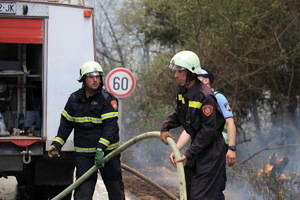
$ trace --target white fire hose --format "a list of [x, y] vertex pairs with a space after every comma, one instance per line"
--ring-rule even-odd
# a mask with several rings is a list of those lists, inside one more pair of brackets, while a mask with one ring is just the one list
[[[139, 135], [131, 139], [104, 157], [104, 163], [107, 163], [110, 159], [116, 155], [120, 154], [122, 152], [133, 145], [147, 138], [160, 137], [160, 132], [156, 131], [151, 131], [153, 132], [147, 132]], [[94, 164], [94, 166], [89, 169], [89, 170], [63, 191], [53, 198], [52, 200], [60, 200], [75, 189], [91, 175], [96, 172], [98, 169]], [[177, 168], [179, 184], [180, 200], [187, 200], [186, 185], [184, 171], [183, 164], [184, 163], [180, 162], [178, 163], [177, 164]], [[181, 158], [181, 155], [179, 149], [178, 149], [176, 144], [172, 138], [168, 137], [167, 141], [172, 150], [175, 157], [177, 159]]]

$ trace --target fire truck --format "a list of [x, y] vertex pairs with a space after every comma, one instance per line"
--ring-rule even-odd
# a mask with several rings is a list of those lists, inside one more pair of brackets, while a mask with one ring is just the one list
[[70, 94], [82, 86], [77, 81], [80, 66], [86, 61], [95, 60], [95, 41], [93, 5], [88, 1], [7, 1], [0, 0], [0, 179], [10, 176], [15, 176], [18, 184], [25, 186], [29, 199], [49, 199], [57, 194], [74, 181], [74, 161], [73, 132], [64, 146], [60, 158], [49, 158], [47, 150], [56, 135], [59, 126], [61, 113]]

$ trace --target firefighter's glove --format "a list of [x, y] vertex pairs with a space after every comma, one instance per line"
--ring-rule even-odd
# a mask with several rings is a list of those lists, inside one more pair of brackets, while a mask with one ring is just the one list
[[52, 158], [53, 157], [60, 157], [60, 154], [58, 149], [53, 145], [51, 145], [48, 150], [48, 156]]
[[104, 152], [103, 150], [98, 148], [96, 152], [95, 159], [95, 165], [99, 168], [104, 167]]

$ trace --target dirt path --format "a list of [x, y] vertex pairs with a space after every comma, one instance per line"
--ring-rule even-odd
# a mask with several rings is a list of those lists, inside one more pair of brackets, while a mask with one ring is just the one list
[[[123, 176], [125, 187], [125, 191], [130, 193], [141, 200], [170, 200], [170, 198], [153, 186], [141, 179], [126, 171], [123, 171]], [[145, 169], [139, 169], [139, 172], [145, 175], [152, 180], [163, 187], [176, 196], [179, 197], [179, 189], [177, 186], [178, 183], [177, 176], [176, 172], [170, 171], [169, 169], [163, 168], [158, 169], [152, 168], [149, 168]]]

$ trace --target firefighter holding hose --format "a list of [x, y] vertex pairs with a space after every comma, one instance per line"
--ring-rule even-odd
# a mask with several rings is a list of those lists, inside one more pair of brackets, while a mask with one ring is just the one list
[[[77, 179], [96, 164], [100, 170], [102, 178], [108, 192], [109, 200], [125, 200], [124, 190], [124, 186], [122, 178], [120, 158], [120, 154], [114, 157], [104, 165], [104, 157], [119, 146], [118, 106], [118, 100], [110, 93], [103, 89], [103, 70], [99, 63], [92, 61], [88, 61], [83, 64], [80, 69], [80, 76], [78, 81], [83, 83], [82, 88], [71, 94], [61, 115], [61, 120], [57, 135], [49, 148], [48, 153], [49, 157], [59, 157], [61, 149], [72, 131], [74, 129], [74, 144], [76, 160], [76, 177]], [[75, 189], [74, 196], [74, 200], [92, 200], [95, 187], [98, 175], [96, 172]]]
[[166, 137], [175, 138], [168, 132], [172, 129], [182, 126], [189, 135], [191, 139], [191, 143], [189, 147], [182, 157], [175, 162], [183, 162], [185, 172], [186, 180], [187, 196], [189, 200], [210, 199], [217, 199], [222, 186], [226, 160], [226, 145], [222, 133], [224, 127], [225, 121], [216, 99], [211, 89], [204, 85], [201, 81], [197, 79], [197, 74], [203, 73], [198, 56], [194, 52], [188, 51], [181, 51], [172, 58], [169, 66], [174, 72], [174, 76], [180, 86], [177, 95], [177, 105], [173, 113], [169, 115], [162, 125], [160, 138], [167, 145]]
[[[229, 167], [233, 166], [236, 162], [236, 149], [235, 145], [236, 143], [236, 128], [233, 116], [233, 114], [228, 101], [224, 94], [214, 90], [212, 87], [212, 85], [214, 81], [214, 77], [213, 73], [209, 70], [204, 68], [202, 68], [203, 72], [201, 74], [197, 74], [198, 78], [201, 82], [212, 90], [217, 100], [219, 106], [222, 111], [223, 115], [225, 119], [225, 125], [222, 134], [224, 138], [226, 145], [227, 149], [226, 158], [226, 162]], [[177, 142], [177, 146], [180, 150], [181, 149], [188, 143], [190, 139], [190, 135], [185, 132], [187, 131], [183, 131], [180, 136]], [[224, 197], [223, 191], [225, 190], [226, 186], [227, 177], [226, 174], [226, 170], [225, 168], [224, 175], [224, 181], [219, 194], [218, 199], [223, 199]], [[173, 153], [171, 153], [170, 158], [171, 163], [172, 163], [176, 168], [177, 164], [175, 161], [175, 157]]]

